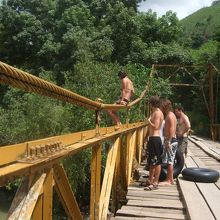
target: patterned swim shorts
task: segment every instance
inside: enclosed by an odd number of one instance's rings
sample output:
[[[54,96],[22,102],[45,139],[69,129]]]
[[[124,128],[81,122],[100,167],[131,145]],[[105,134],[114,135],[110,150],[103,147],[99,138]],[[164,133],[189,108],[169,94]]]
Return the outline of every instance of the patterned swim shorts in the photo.
[[[171,148],[170,150],[166,150],[165,145],[164,147],[162,159],[162,162],[165,164],[169,164],[173,165],[174,163],[174,161],[176,153],[178,147],[178,143],[176,139],[175,139],[173,140],[172,140],[171,144]]]

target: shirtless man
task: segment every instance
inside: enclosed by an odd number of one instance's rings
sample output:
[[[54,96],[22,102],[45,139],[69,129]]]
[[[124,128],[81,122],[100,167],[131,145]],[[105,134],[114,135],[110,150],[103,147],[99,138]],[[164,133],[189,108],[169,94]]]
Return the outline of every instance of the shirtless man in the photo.
[[[148,142],[147,147],[149,153],[148,158],[148,163],[150,167],[149,172],[149,179],[146,184],[145,190],[152,190],[157,189],[161,170],[162,156],[163,152],[163,148],[162,141],[160,135],[160,130],[164,117],[162,112],[159,107],[160,105],[160,100],[158,96],[152,96],[150,99],[151,110],[151,114],[148,120],[148,124],[149,138]]]
[[[134,89],[132,81],[128,78],[127,73],[120,71],[118,74],[118,76],[121,80],[121,95],[119,99],[116,103],[116,104],[127,105],[130,100],[130,99],[134,93]],[[109,115],[111,116],[114,121],[116,125],[121,125],[120,119],[119,118],[115,111],[108,111]]]
[[[178,120],[177,124],[177,128],[176,132],[178,143],[178,147],[180,150],[185,156],[185,157],[187,156],[188,138],[188,132],[189,132],[191,127],[190,122],[188,116],[184,114],[182,106],[176,106],[174,110],[174,112]]]
[[[172,105],[170,100],[169,100],[166,99],[162,101],[161,106],[162,111],[165,117],[164,134],[164,146],[163,159],[163,163],[167,164],[167,176],[165,181],[160,183],[159,185],[169,185],[174,184],[173,173],[173,166],[178,144],[176,137],[176,130],[177,120],[175,115],[172,110]]]

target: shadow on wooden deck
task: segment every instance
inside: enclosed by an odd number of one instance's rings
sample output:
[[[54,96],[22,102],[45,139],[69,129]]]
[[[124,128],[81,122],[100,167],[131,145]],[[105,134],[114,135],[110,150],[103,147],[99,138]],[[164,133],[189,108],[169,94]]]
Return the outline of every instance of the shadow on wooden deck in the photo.
[[[152,220],[175,220],[179,219],[204,220],[214,220],[220,219],[220,211],[219,207],[220,201],[220,179],[215,183],[197,183],[189,181],[183,179],[182,175],[179,175],[176,185],[170,186],[160,186],[158,190],[150,191],[145,191],[144,186],[140,186],[140,182],[145,182],[148,171],[144,170],[144,164],[139,168],[141,176],[139,180],[131,184],[128,189],[127,200],[128,200],[127,204],[117,211],[116,216],[111,218],[117,220],[141,220],[145,219]],[[220,171],[220,165],[219,161],[212,157],[209,152],[206,153],[203,148],[210,148],[207,142],[201,140],[203,147],[202,149],[197,143],[189,142],[189,154],[185,162],[185,167],[198,167],[211,168]],[[214,154],[215,158],[218,155]]]

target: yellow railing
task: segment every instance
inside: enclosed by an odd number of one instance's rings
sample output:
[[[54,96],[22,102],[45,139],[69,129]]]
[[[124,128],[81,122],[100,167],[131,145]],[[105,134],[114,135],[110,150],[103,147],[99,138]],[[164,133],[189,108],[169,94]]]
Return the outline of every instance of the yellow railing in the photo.
[[[118,127],[111,127],[99,128],[98,112],[102,110],[128,109],[143,99],[149,87],[151,80],[149,80],[145,89],[138,98],[126,106],[111,104],[104,104],[91,100],[20,70],[0,62],[0,83],[19,88],[28,92],[32,92],[88,108],[96,111],[96,129],[58,136],[2,147],[0,149],[0,186],[6,185],[9,182],[21,177],[22,181],[10,208],[7,219],[52,219],[52,205],[53,189],[54,187],[69,218],[79,220],[83,218],[73,192],[68,181],[64,168],[60,165],[60,161],[67,156],[75,154],[87,148],[92,148],[91,169],[90,217],[90,219],[103,220],[107,219],[107,214],[111,192],[114,204],[118,202],[117,190],[119,183],[122,191],[126,192],[132,176],[132,162],[134,158],[140,163],[141,159],[141,154],[144,138],[147,132],[147,126],[146,122],[139,122],[131,124],[127,123]],[[101,180],[101,149],[107,140],[111,142],[111,146],[107,154],[107,159],[103,178]],[[153,67],[150,76],[153,76]]]
[[[64,157],[75,154],[87,148],[92,148],[91,169],[91,186],[90,209],[90,219],[106,219],[111,190],[115,191],[119,183],[122,184],[123,191],[127,192],[127,187],[132,177],[132,161],[134,157],[140,162],[144,136],[146,133],[146,123],[141,122],[127,125],[122,125],[120,129],[115,129],[115,127],[102,128],[97,136],[97,129],[38,140],[0,148],[0,153],[1,157],[0,162],[1,166],[0,171],[0,187],[19,177],[24,179],[14,199],[8,214],[8,219],[29,219],[33,216],[33,219],[52,219],[52,188],[54,187],[59,196],[61,201],[68,216],[72,219],[83,219],[73,193],[69,185],[64,169],[59,163]],[[101,182],[101,148],[106,141],[111,141],[112,144],[107,156],[107,160],[103,179]],[[50,216],[47,218],[39,218],[40,214]],[[33,202],[30,198],[35,198]],[[21,205],[18,200],[23,203]]]

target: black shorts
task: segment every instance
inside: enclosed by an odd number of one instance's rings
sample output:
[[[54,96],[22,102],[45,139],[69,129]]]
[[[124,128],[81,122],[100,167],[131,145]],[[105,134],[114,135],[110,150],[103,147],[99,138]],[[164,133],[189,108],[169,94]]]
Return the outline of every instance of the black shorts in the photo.
[[[162,142],[160,136],[151,136],[150,138],[149,136],[149,140],[147,145],[148,155],[148,164],[154,165],[158,165],[162,164],[162,160],[163,148]]]

